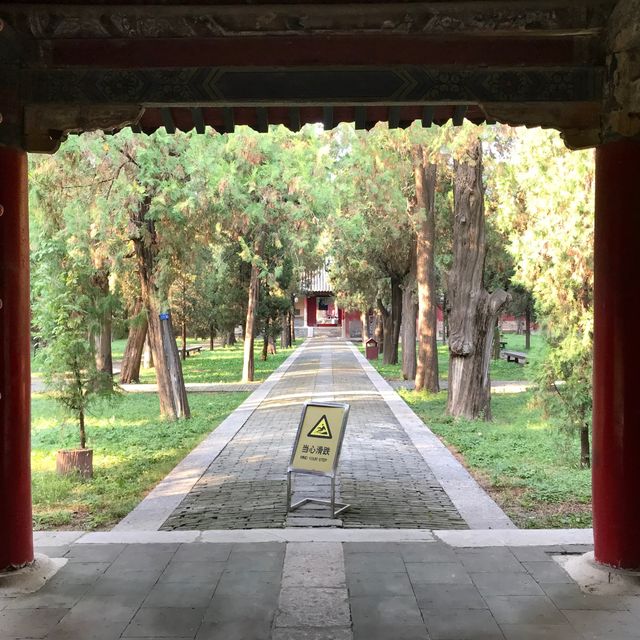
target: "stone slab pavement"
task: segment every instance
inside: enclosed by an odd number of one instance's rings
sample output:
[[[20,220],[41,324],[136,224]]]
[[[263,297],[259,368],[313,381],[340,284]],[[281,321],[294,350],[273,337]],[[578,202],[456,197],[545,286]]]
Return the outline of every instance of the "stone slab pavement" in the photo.
[[[305,342],[266,385],[269,389],[260,388],[263,396],[241,427],[237,429],[175,508],[167,514],[161,530],[243,529],[294,526],[341,526],[347,528],[423,528],[427,529],[506,528],[514,526],[457,461],[387,384],[376,373],[349,342],[337,339],[315,338]],[[351,408],[338,471],[337,497],[352,506],[335,521],[326,507],[310,504],[291,514],[286,513],[286,472],[303,403],[308,400],[349,402]],[[298,474],[294,478],[295,497],[329,498],[329,478]],[[463,495],[459,505],[453,502],[449,491]],[[141,529],[158,528],[141,522],[136,526]],[[176,501],[180,491],[171,490],[172,501]],[[437,474],[431,468],[439,465]]]
[[[118,640],[122,638],[150,638],[210,640],[430,640],[588,640],[629,640],[640,638],[640,597],[584,594],[553,557],[584,553],[591,546],[577,545],[510,546],[504,545],[476,547],[454,546],[437,539],[409,542],[253,542],[219,543],[191,542],[83,544],[79,541],[64,543],[65,537],[42,536],[55,546],[38,546],[37,551],[67,560],[59,572],[34,594],[0,598],[0,640],[39,638],[49,640]],[[474,536],[472,531],[451,532]],[[166,532],[175,538],[180,532]]]

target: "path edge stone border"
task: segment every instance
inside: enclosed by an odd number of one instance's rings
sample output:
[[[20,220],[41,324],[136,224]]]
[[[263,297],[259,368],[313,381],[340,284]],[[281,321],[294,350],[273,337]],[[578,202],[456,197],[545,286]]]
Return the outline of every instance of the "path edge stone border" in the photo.
[[[284,362],[237,408],[214,429],[204,440],[182,459],[166,477],[157,484],[137,506],[111,530],[116,532],[135,531],[157,531],[178,506],[202,476],[210,465],[219,455],[244,425],[249,418],[303,351],[307,340],[304,340]]]
[[[516,529],[514,523],[476,481],[458,460],[377,371],[351,341],[346,341],[370,380],[411,440],[462,517],[472,529]]]

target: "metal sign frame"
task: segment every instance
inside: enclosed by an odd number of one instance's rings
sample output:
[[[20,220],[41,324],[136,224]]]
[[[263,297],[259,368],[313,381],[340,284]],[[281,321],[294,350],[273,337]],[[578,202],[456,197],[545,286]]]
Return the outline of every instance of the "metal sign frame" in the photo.
[[[307,503],[313,503],[330,505],[332,514],[334,518],[350,508],[350,504],[335,502],[335,479],[350,409],[350,405],[346,403],[326,402],[305,402],[298,428],[287,471],[287,512],[293,511]],[[328,472],[297,468],[293,465],[307,411],[310,406],[316,407],[339,408],[344,409],[338,441],[332,469]],[[327,500],[312,498],[305,498],[293,504],[291,503],[293,488],[292,473],[301,473],[311,475],[317,475],[331,478],[331,499]]]

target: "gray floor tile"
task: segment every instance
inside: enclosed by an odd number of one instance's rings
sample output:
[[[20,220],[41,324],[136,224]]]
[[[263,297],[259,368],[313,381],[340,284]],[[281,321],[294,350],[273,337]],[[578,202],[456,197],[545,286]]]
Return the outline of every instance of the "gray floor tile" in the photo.
[[[281,571],[250,572],[246,571],[242,572],[229,572],[225,571],[222,575],[218,583],[215,593],[216,596],[223,596],[251,598],[261,594],[271,595],[276,602],[280,591],[281,579]]]
[[[424,584],[470,584],[473,582],[461,563],[407,563],[406,565],[409,577],[413,585]]]
[[[306,627],[304,628],[279,628],[274,630],[270,640],[352,640],[353,636],[351,628],[312,628]]]
[[[205,561],[179,562],[171,561],[167,566],[158,581],[159,583],[174,582],[180,582],[189,584],[198,583],[216,586],[225,566],[225,562]]]
[[[409,542],[407,543],[398,543],[398,550],[405,562],[418,563],[459,562],[455,552],[450,546],[439,542]]]
[[[433,614],[425,613],[425,620],[427,629],[432,640],[501,640],[505,637],[489,611],[483,610],[468,611],[454,610],[448,615]]]
[[[484,572],[521,572],[525,571],[522,565],[515,557],[507,547],[494,547],[492,548],[470,549],[463,549],[455,551],[458,559],[464,566],[467,571],[471,573]]]
[[[606,638],[613,640],[628,640],[640,638],[640,626],[636,617],[627,611],[605,611],[565,610],[564,613],[573,627],[588,640],[598,640]]]
[[[399,544],[395,542],[345,542],[343,545],[344,554],[361,553],[396,553],[399,549]]]
[[[355,628],[360,625],[395,625],[399,627],[408,626],[420,626],[423,622],[421,613],[414,597],[402,596],[363,596],[350,598],[352,620]]]
[[[224,562],[228,559],[233,548],[233,544],[215,543],[190,543],[180,545],[171,561],[179,562],[202,561]]]
[[[227,566],[227,570],[232,571],[262,572],[282,571],[284,559],[284,555],[283,551],[277,550],[266,550],[264,551],[247,551],[246,553],[232,552],[229,558]]]
[[[123,633],[123,637],[147,637],[151,636],[162,637],[179,636],[194,637],[202,622],[205,610],[201,608],[141,608]]]
[[[414,586],[415,597],[419,606],[423,612],[427,611],[440,612],[444,614],[448,611],[456,609],[487,609],[487,605],[474,584],[421,584]]]
[[[84,616],[76,616],[68,615],[46,636],[47,640],[118,640],[125,629],[129,621],[115,621]]]
[[[413,596],[413,588],[406,572],[401,573],[386,573],[382,577],[377,573],[364,573],[350,574],[347,578],[347,586],[351,597],[358,596],[378,595],[399,596]]]
[[[87,593],[93,595],[120,595],[134,599],[139,598],[141,602],[147,595],[159,577],[157,572],[147,572],[149,571],[130,574],[117,573],[113,575],[102,575]]]
[[[584,594],[576,584],[540,584],[545,592],[553,601],[560,610],[601,610],[622,611],[627,610],[628,606],[625,598],[620,596]]]
[[[269,596],[260,598],[255,596],[249,600],[234,597],[222,596],[216,595],[209,604],[204,615],[204,620],[208,622],[224,623],[238,621],[247,621],[252,620],[258,623],[270,624],[274,617],[277,605],[275,599]]]
[[[28,594],[6,600],[5,609],[27,609],[31,608],[35,609],[46,608],[70,608],[78,602],[92,587],[86,583],[78,584],[71,582],[51,585],[51,583],[45,584],[41,589],[34,593]]]
[[[78,544],[71,546],[66,556],[70,563],[81,562],[106,562],[110,563],[117,559],[124,549],[126,545],[122,544]]]
[[[200,583],[185,583],[168,582],[164,583],[157,583],[151,590],[142,604],[143,607],[172,607],[203,608],[208,606],[211,601],[215,589],[215,585],[208,585]]]
[[[200,628],[196,636],[196,640],[271,640],[271,625],[267,624],[261,625],[251,620],[246,621],[237,621],[224,623],[210,622],[204,622]]]
[[[68,609],[62,608],[44,608],[42,609],[16,609],[0,611],[0,639],[4,636],[9,637],[41,638],[48,634],[68,612]]]
[[[549,584],[556,583],[564,583],[571,584],[574,582],[567,572],[554,560],[545,562],[523,562],[523,566],[532,577],[539,583],[545,583]]]
[[[394,625],[378,624],[374,625],[368,624],[359,624],[353,628],[353,640],[430,640],[424,624],[414,625],[404,625],[400,626]]]
[[[354,573],[400,573],[405,571],[405,565],[400,554],[396,552],[381,552],[379,553],[350,553],[345,555],[345,568],[347,575]]]
[[[563,546],[526,546],[524,547],[509,547],[510,550],[519,561],[524,562],[528,561],[535,562],[545,562],[550,560],[553,553],[559,554],[563,552]]]
[[[543,624],[556,625],[566,623],[566,618],[547,596],[487,596],[485,599],[496,621],[501,624]]]
[[[524,624],[501,624],[500,626],[507,640],[582,640],[582,637],[567,623],[560,625]]]
[[[471,574],[474,583],[483,596],[504,595],[544,595],[544,592],[532,577],[525,573],[494,573],[484,572]]]

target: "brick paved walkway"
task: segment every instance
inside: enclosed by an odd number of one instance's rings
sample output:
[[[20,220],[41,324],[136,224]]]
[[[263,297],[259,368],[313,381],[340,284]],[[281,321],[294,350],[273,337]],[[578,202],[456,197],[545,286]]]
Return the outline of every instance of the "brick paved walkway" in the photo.
[[[369,379],[347,343],[339,340],[316,339],[309,342],[285,374],[163,525],[161,529],[228,529],[320,525],[334,525],[348,527],[420,528],[438,529],[466,528],[466,524],[410,439]],[[311,399],[344,401],[352,405],[339,468],[338,495],[353,507],[342,516],[342,521],[330,521],[323,507],[306,507],[286,517],[286,470],[303,402]],[[297,476],[299,495],[328,495],[328,480],[313,476]]]

